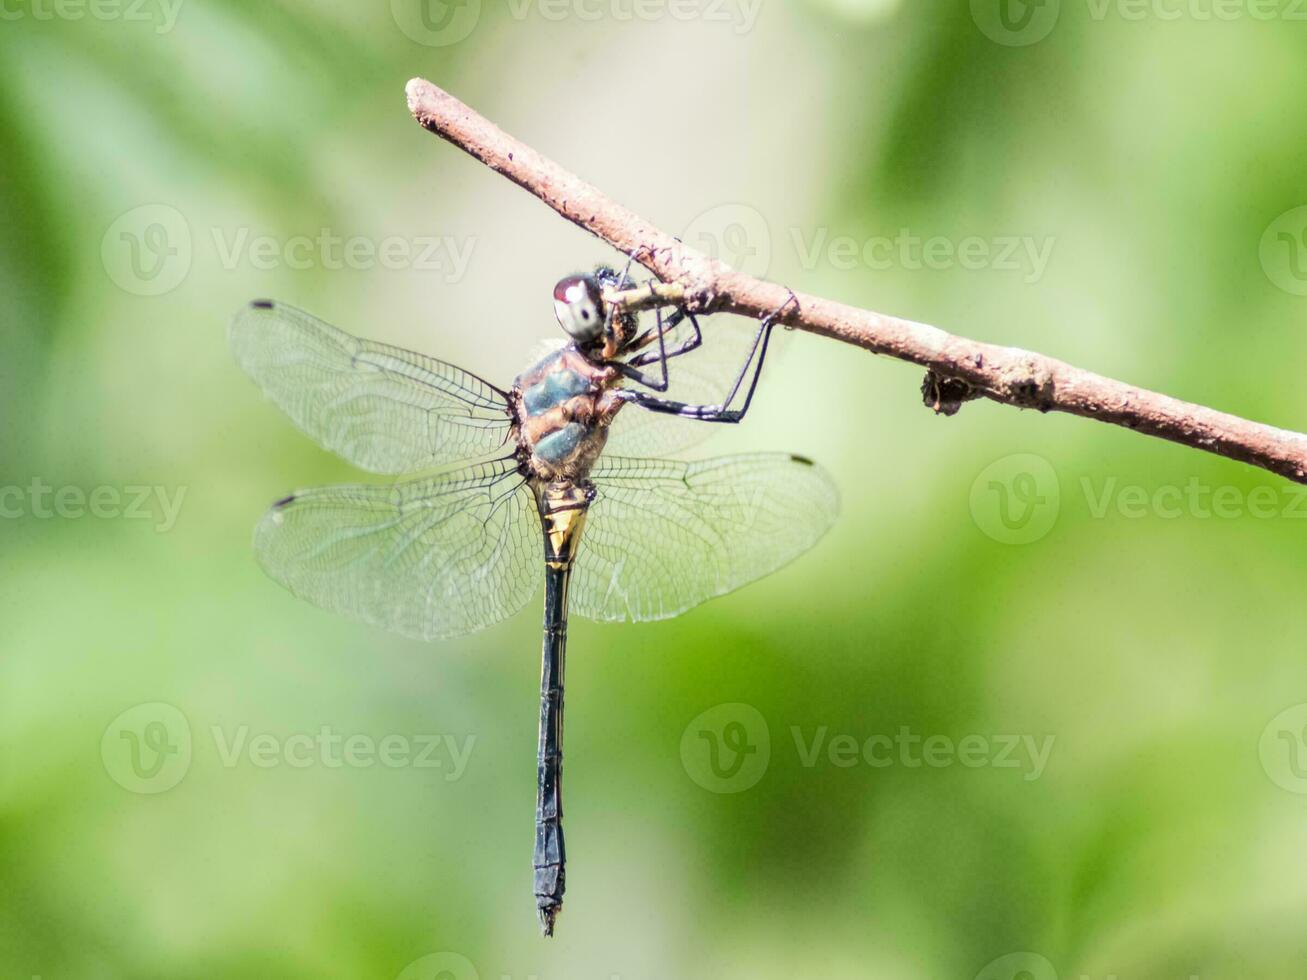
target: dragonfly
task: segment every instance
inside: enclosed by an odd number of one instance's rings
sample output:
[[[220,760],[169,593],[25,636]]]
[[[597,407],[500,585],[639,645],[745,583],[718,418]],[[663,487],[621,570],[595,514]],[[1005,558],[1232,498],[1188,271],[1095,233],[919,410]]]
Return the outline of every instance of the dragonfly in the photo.
[[[603,267],[559,280],[552,301],[566,341],[533,362],[506,390],[433,357],[350,335],[294,307],[264,299],[252,302],[233,320],[229,339],[237,362],[304,433],[362,470],[404,478],[386,485],[358,484],[295,491],[276,502],[256,527],[253,546],[264,571],[296,595],[322,608],[420,640],[441,640],[484,629],[517,613],[543,585],[544,607],[532,889],[542,935],[551,936],[564,901],[566,862],[562,818],[563,680],[569,610],[602,622],[652,621],[671,617],[773,572],[813,546],[837,519],[838,495],[828,474],[806,457],[788,453],[752,453],[691,461],[618,455],[605,449],[655,444],[664,452],[691,437],[644,424],[651,419],[737,424],[748,412],[779,311],[763,319],[725,397],[700,405],[672,398],[671,366],[704,344],[697,316],[681,306],[642,325],[640,314],[605,300],[605,289],[627,286],[627,274]]]

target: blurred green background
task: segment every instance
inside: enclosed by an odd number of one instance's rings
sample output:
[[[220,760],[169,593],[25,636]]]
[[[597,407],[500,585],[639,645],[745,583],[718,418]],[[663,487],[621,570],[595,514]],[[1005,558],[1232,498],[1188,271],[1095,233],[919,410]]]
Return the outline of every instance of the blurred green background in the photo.
[[[1307,262],[1307,29],[1294,3],[816,0],[605,0],[371,4],[253,0],[10,0],[3,8],[0,438],[0,976],[17,977],[663,978],[1281,978],[1302,975],[1307,956],[1307,610],[1302,602],[1307,501],[1271,475],[1102,425],[973,402],[947,421],[920,407],[918,370],[806,335],[788,336],[745,426],[715,434],[700,455],[767,447],[803,452],[829,467],[844,497],[841,522],[811,553],[766,580],[663,624],[572,627],[567,726],[568,899],[555,941],[538,938],[529,891],[540,611],[459,641],[422,645],[335,618],[290,597],[255,566],[249,534],[268,503],[289,489],[359,478],[299,433],[231,362],[225,324],[249,298],[274,295],[366,336],[435,354],[505,385],[554,326],[548,291],[559,275],[617,256],[410,121],[403,83],[422,74],[689,243],[795,287],[1049,354],[1116,377],[1289,428],[1307,428]],[[736,723],[751,740],[741,780],[719,779],[701,752]],[[392,764],[350,762],[293,738],[322,732],[392,751]]]

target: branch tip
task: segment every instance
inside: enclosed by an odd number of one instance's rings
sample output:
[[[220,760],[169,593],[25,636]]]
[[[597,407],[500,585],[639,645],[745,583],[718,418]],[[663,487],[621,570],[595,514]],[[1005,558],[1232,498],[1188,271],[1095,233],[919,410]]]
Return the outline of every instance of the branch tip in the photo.
[[[944,415],[956,414],[963,402],[980,397],[1022,408],[1062,412],[1108,423],[1262,468],[1301,483],[1307,483],[1307,436],[1193,404],[1080,369],[1048,356],[951,335],[933,326],[800,294],[799,309],[784,317],[787,325],[915,364],[928,370],[921,390],[927,406]],[[429,81],[415,77],[405,86],[409,110],[423,127],[458,147],[535,196],[562,216],[627,255],[639,248],[636,260],[666,285],[680,287],[680,301],[695,313],[726,312],[761,319],[781,306],[789,290],[728,267],[662,231],[556,163],[511,136]],[[667,302],[652,289],[640,299],[630,290],[620,298],[632,308]]]

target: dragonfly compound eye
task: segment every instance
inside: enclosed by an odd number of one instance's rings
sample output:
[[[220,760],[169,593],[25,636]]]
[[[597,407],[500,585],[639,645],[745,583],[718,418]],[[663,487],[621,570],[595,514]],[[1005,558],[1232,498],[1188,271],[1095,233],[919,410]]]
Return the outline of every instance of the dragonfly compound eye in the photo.
[[[581,343],[590,343],[599,339],[603,330],[604,322],[600,285],[590,276],[578,275],[564,278],[557,283],[554,289],[555,312],[561,326],[572,338]]]

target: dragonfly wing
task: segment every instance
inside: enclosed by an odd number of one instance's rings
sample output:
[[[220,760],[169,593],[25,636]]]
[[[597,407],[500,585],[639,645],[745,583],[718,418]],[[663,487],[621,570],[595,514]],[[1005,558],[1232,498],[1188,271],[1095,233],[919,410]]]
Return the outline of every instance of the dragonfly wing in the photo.
[[[833,525],[838,509],[838,494],[824,470],[802,457],[771,453],[738,455],[693,462],[601,457],[592,474],[598,493],[586,519],[572,585],[572,606],[581,615],[601,621],[645,621],[672,617],[708,599],[729,592],[779,568],[811,547]]]
[[[352,463],[372,472],[393,474],[409,472],[486,454],[505,444],[509,435],[510,419],[507,395],[496,387],[452,365],[410,351],[354,337],[298,309],[283,304],[260,301],[250,305],[236,317],[230,329],[230,341],[238,363],[307,435]]]
[[[511,460],[492,462],[390,486],[341,486],[301,491],[274,505],[255,530],[255,550],[264,571],[300,597],[326,609],[418,639],[436,639],[473,632],[509,617],[528,601],[542,580],[541,535],[534,499]]]

